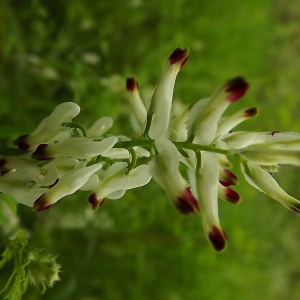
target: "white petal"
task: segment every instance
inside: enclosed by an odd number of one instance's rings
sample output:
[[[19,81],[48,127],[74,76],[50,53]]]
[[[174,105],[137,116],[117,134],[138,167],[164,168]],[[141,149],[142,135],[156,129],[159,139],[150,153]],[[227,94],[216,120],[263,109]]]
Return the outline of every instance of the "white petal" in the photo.
[[[147,114],[147,112],[145,106],[140,97],[138,89],[138,84],[135,78],[133,77],[127,79],[127,85],[130,84],[130,88],[127,88],[128,93],[128,97],[131,107],[131,120],[133,128],[135,132],[141,133],[144,128],[146,120]]]
[[[102,166],[102,164],[95,164],[90,166],[77,169],[68,173],[61,178],[58,183],[39,198],[34,204],[34,208],[38,211],[48,208],[62,198],[68,195],[72,194],[82,187],[87,181],[93,173],[97,172]]]
[[[87,136],[90,138],[98,138],[100,137],[113,126],[113,122],[112,118],[108,117],[103,117],[99,119],[88,129],[87,130]]]
[[[250,161],[260,165],[273,166],[279,164],[287,164],[299,166],[300,164],[300,154],[299,150],[280,149],[268,147],[266,144],[254,144],[256,145],[251,145],[243,149],[241,149],[236,153],[243,158]]]
[[[134,169],[130,171],[129,175],[125,175],[126,169],[121,167],[121,164],[116,163],[107,170],[109,174],[105,174],[104,180],[101,182],[96,190],[96,197],[99,199],[104,199],[107,195],[119,190],[126,190],[131,189],[145,185],[152,179],[148,171],[148,165],[141,165]]]
[[[224,149],[241,149],[254,144],[265,143],[271,138],[271,133],[269,132],[234,132],[222,136],[220,140],[224,144],[217,142],[218,146]]]
[[[109,150],[102,154],[103,157],[109,157],[113,159],[124,159],[129,158],[129,153],[127,149],[119,148],[113,148]]]
[[[176,77],[181,68],[182,62],[186,60],[189,54],[189,49],[176,49],[173,53],[177,50],[181,52],[179,60],[175,63],[171,63],[169,58],[166,63],[163,70],[162,75],[156,87],[152,96],[148,114],[154,113],[149,133],[149,136],[154,139],[161,137],[165,134],[168,128],[170,117],[172,103],[173,91]]]
[[[85,184],[80,188],[80,190],[85,191],[90,191],[96,188],[96,187],[99,183],[99,178],[96,174],[95,172],[94,174],[92,174]]]
[[[151,175],[154,179],[165,191],[169,199],[173,205],[177,206],[178,199],[184,194],[184,192],[188,186],[188,184],[179,171],[179,155],[178,151],[176,147],[173,143],[168,140],[163,138],[158,138],[155,143],[158,153],[155,157],[149,164],[149,171]]]
[[[218,128],[216,135],[217,136],[225,134],[229,132],[235,127],[244,121],[248,119],[257,115],[257,109],[255,107],[244,109],[243,109],[230,116],[225,118],[219,121]]]
[[[241,162],[241,169],[244,175],[247,182],[254,187],[260,191],[264,193],[273,199],[279,202],[287,208],[295,212],[300,213],[300,201],[293,197],[289,195],[281,188],[273,177],[265,170],[260,166],[256,164],[249,162]]]
[[[76,104],[71,102],[67,102],[61,104],[57,106],[49,116],[41,122],[33,133],[26,138],[26,142],[30,145],[30,149],[35,149],[39,144],[44,143],[48,141],[66,129],[61,123],[66,123],[71,122],[72,118],[78,115],[80,111],[80,107]]]
[[[62,157],[71,157],[81,159],[91,158],[103,154],[109,150],[115,145],[119,138],[112,136],[112,137],[106,138],[101,141],[94,141],[88,138],[80,137],[76,137],[72,138],[52,144],[48,145],[47,147],[40,150],[39,148],[33,153],[32,157],[40,160],[42,159]]]
[[[119,198],[123,197],[126,191],[127,190],[120,190],[113,192],[107,195],[106,198],[112,200],[121,199]]]
[[[72,119],[79,114],[80,110],[80,106],[75,103],[71,102],[66,102],[57,106],[53,111],[48,118],[46,126],[48,130],[51,130],[51,128],[54,128],[63,123],[71,122]]]
[[[225,234],[220,225],[218,213],[218,187],[219,169],[218,158],[214,153],[204,152],[201,155],[201,168],[198,170],[196,170],[196,187],[197,191],[198,199],[200,203],[200,207],[205,235],[209,241],[217,251],[222,251],[226,247],[226,243],[227,239]]]
[[[195,143],[204,144],[209,144],[215,139],[217,131],[217,126],[220,119],[229,104],[237,100],[244,94],[247,89],[248,85],[242,77],[237,77],[227,82],[215,91],[213,95],[208,99],[204,99],[197,103],[192,107],[188,123],[187,123],[190,136],[195,136],[194,141]]]
[[[11,172],[6,174],[0,178],[0,191],[9,195],[13,197],[16,201],[20,203],[28,206],[32,206],[34,202],[39,196],[48,190],[45,188],[39,188],[29,189],[28,185],[30,180],[25,174],[19,171]]]

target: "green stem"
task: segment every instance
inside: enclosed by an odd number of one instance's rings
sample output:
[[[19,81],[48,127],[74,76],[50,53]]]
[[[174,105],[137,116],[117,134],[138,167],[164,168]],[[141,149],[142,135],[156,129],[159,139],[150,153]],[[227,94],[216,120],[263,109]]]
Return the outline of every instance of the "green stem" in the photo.
[[[77,122],[71,122],[67,123],[62,123],[63,126],[67,126],[67,127],[79,129],[82,133],[83,137],[86,137],[87,135],[87,131],[85,127],[81,124]]]
[[[144,146],[153,146],[154,144],[154,140],[150,139],[148,140],[139,140],[125,141],[121,141],[116,144],[116,148],[125,148],[127,149],[131,147],[139,146],[143,147]]]
[[[152,119],[154,114],[153,112],[147,115],[146,126],[144,131],[141,137],[141,139],[145,139],[149,136],[148,135],[152,121]]]
[[[128,149],[131,155],[131,160],[129,164],[128,165],[128,169],[125,174],[126,175],[128,175],[131,170],[135,167],[137,160],[137,158],[135,150],[131,147]]]
[[[177,147],[183,149],[190,149],[194,151],[204,151],[217,153],[227,155],[234,155],[235,151],[231,149],[230,150],[226,150],[218,148],[213,147],[208,145],[203,145],[186,142],[182,142],[170,141]],[[121,141],[116,144],[117,149],[118,148],[124,148],[129,149],[130,147],[141,146],[141,147],[146,146],[154,146],[155,141],[151,139],[145,140],[140,140],[142,139],[138,140],[126,141]]]
[[[197,158],[196,165],[196,171],[199,171],[201,167],[201,163],[202,159],[201,155],[201,151],[195,151],[196,157]]]
[[[186,149],[190,149],[196,151],[200,151],[198,150],[204,151],[217,153],[227,155],[232,155],[236,153],[231,149],[232,150],[226,150],[217,148],[207,145],[203,145],[195,144],[187,142],[179,142],[171,141],[173,142],[175,146]]]

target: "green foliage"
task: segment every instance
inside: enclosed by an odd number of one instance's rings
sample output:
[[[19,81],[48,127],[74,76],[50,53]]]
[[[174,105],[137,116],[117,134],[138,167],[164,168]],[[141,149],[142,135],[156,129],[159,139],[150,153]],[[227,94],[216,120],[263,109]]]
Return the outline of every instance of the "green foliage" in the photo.
[[[17,136],[30,132],[57,104],[67,101],[79,102],[83,110],[79,122],[89,125],[100,116],[108,115],[119,121],[113,127],[113,134],[129,134],[128,105],[124,96],[124,79],[133,73],[137,75],[144,98],[148,96],[158,79],[163,61],[176,46],[191,47],[190,59],[178,77],[174,98],[186,107],[199,99],[207,97],[215,86],[236,75],[245,75],[252,87],[242,103],[236,103],[232,110],[258,105],[260,113],[256,119],[240,126],[240,130],[261,130],[299,131],[299,36],[298,32],[299,14],[299,0],[253,1],[192,1],[182,0],[80,1],[2,0],[0,7],[0,144],[7,146]],[[87,203],[85,193],[62,200],[48,211],[33,213],[30,208],[19,205],[15,230],[21,227],[30,231],[30,248],[46,248],[48,252],[58,255],[62,266],[61,281],[43,295],[42,299],[104,299],[168,299],[173,300],[208,299],[241,299],[245,300],[268,299],[297,299],[300,291],[299,278],[299,219],[241,181],[237,191],[244,197],[242,203],[236,207],[220,202],[222,223],[229,236],[229,246],[225,253],[218,255],[207,244],[201,229],[201,221],[197,216],[183,217],[171,208],[160,188],[151,183],[148,187],[127,193],[120,201],[108,201],[94,214]],[[5,249],[3,259],[11,257],[1,270],[0,277],[1,288],[5,286],[8,279],[13,274],[9,288],[15,280],[22,282],[14,293],[24,291],[25,281],[21,281],[22,269],[29,259],[26,245],[19,241],[17,245],[22,253]],[[300,178],[295,168],[283,168],[279,181],[295,197],[300,197],[298,186]],[[39,292],[31,286],[21,299],[28,300],[41,299]],[[9,218],[5,208],[0,214],[1,227],[8,229]],[[23,259],[22,265],[14,274],[14,257]],[[14,203],[1,197],[15,213]],[[238,170],[232,171],[242,178]]]
[[[27,278],[25,269],[28,263],[28,258],[24,256],[24,252],[23,254],[24,249],[27,245],[26,231],[21,231],[15,239],[11,241],[6,240],[7,244],[6,248],[2,254],[2,259],[0,262],[0,268],[3,268],[6,263],[13,259],[14,263],[14,267],[12,273],[9,278],[2,292],[6,293],[6,296],[8,299],[15,300],[21,299],[21,297],[24,293],[27,287],[28,278]],[[0,236],[4,239],[6,239],[2,232]]]
[[[28,287],[28,283],[30,282],[36,286],[42,295],[44,293],[47,287],[52,287],[54,281],[59,280],[58,274],[60,266],[56,262],[54,257],[45,254],[38,250],[28,251],[28,242],[25,231],[20,231],[18,235],[12,240],[7,239],[5,235],[1,232],[0,233],[2,241],[6,248],[2,254],[2,258],[0,262],[0,270],[11,261],[13,262],[13,270],[6,284],[1,292],[5,297],[5,299],[14,300],[19,300],[26,291]]]

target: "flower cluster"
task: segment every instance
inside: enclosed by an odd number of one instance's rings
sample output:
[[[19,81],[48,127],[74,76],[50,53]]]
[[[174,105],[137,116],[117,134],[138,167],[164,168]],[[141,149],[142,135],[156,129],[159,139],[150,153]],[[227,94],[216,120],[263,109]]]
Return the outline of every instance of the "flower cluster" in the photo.
[[[196,213],[201,215],[205,234],[208,240],[218,252],[226,248],[227,236],[220,224],[218,213],[218,198],[233,203],[239,203],[241,199],[239,195],[232,187],[237,184],[238,178],[229,170],[232,165],[227,157],[234,155],[239,158],[242,172],[247,182],[254,187],[282,204],[291,211],[300,213],[300,202],[283,191],[271,174],[277,171],[280,164],[300,165],[300,134],[289,132],[232,132],[238,124],[257,115],[257,107],[249,107],[229,116],[223,116],[227,107],[240,99],[248,89],[248,84],[243,77],[236,77],[224,83],[209,97],[199,101],[175,117],[171,117],[173,90],[177,74],[189,59],[189,49],[176,48],[167,60],[149,103],[144,102],[140,97],[138,81],[134,76],[127,79],[126,87],[131,108],[131,122],[133,130],[139,135],[138,139],[107,134],[114,121],[108,117],[102,117],[88,129],[72,120],[79,114],[80,108],[76,103],[63,103],[56,107],[49,117],[45,118],[31,134],[21,136],[13,142],[20,149],[0,149],[2,156],[0,160],[0,191],[11,195],[20,203],[31,206],[36,211],[47,209],[60,199],[79,190],[90,191],[88,200],[94,210],[102,205],[105,199],[117,199],[122,197],[127,190],[145,185],[153,178],[165,192],[170,201],[183,214]],[[179,169],[179,164],[184,164],[188,171],[188,178],[184,177]]]

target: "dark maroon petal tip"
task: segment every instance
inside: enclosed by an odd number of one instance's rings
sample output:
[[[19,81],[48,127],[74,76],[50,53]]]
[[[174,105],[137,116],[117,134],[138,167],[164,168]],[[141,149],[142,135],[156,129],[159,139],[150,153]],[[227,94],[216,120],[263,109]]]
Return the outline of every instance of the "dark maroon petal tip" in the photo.
[[[219,180],[219,182],[222,186],[227,187],[232,185],[232,182],[230,181],[228,181],[224,179],[222,180],[223,179]]]
[[[88,201],[93,207],[94,210],[97,206],[98,202],[98,200],[95,193],[93,193],[89,196]]]
[[[23,150],[27,150],[31,147],[30,146],[26,141],[26,140],[29,135],[30,134],[25,134],[27,135],[23,135],[17,138],[17,139],[13,141],[13,144],[19,147],[19,149]]]
[[[34,159],[42,161],[43,160],[50,160],[53,158],[49,156],[46,152],[46,150],[48,146],[48,144],[40,144],[32,154],[31,157]]]
[[[187,56],[182,62],[180,65],[180,69],[183,68],[184,64],[185,65],[189,58],[189,56]]]
[[[238,179],[235,174],[230,171],[226,169],[224,169],[225,174],[229,177],[233,179],[238,180]]]
[[[226,84],[227,88],[226,89],[226,93],[228,93],[227,99],[231,102],[234,102],[241,98],[245,93],[247,90],[249,85],[245,80],[243,77],[236,77],[236,78],[229,80]]]
[[[227,169],[223,169],[223,175],[221,172],[219,181],[223,186],[227,187],[232,185],[236,185],[238,179],[235,174],[234,174],[228,170]]]
[[[240,202],[241,200],[240,195],[235,191],[229,188],[226,188],[225,194],[226,196],[226,200],[231,203],[236,204]]]
[[[208,237],[213,246],[215,250],[219,252],[225,249],[226,245],[226,241],[228,240],[226,233],[222,230],[222,232],[218,227],[214,225],[211,232],[209,233]]]
[[[292,204],[294,205],[290,207],[290,210],[295,213],[298,214],[300,214],[300,204],[294,203],[296,204]]]
[[[273,136],[277,133],[281,133],[278,131],[274,131],[269,134]]]
[[[136,89],[140,88],[138,86],[138,82],[134,77],[130,77],[126,79],[126,87],[127,91],[132,92]]]
[[[105,198],[101,200],[98,200],[96,196],[96,193],[93,193],[89,196],[88,201],[92,206],[93,211],[94,210],[98,208],[99,206],[103,205],[104,201],[105,203]]]
[[[47,203],[47,200],[45,194],[43,194],[34,202],[33,206],[33,210],[37,212],[39,212],[43,210],[49,209],[52,205],[52,204]]]
[[[197,200],[192,194],[190,190],[190,187],[187,187],[184,191],[181,196],[177,198],[176,204],[175,204],[179,211],[184,214],[195,213],[199,213],[200,211],[199,204]]]
[[[244,115],[246,117],[252,117],[257,115],[258,113],[258,109],[255,107],[251,107],[253,108],[249,108],[245,110]]]
[[[3,169],[5,166],[7,162],[7,160],[3,158],[1,158],[0,161],[0,169]]]
[[[186,62],[188,58],[188,55],[186,58],[186,52],[190,51],[186,48],[186,49],[179,47],[175,49],[171,55],[170,54],[169,60],[171,64],[175,64],[181,61],[182,60],[180,67],[183,67]]]

